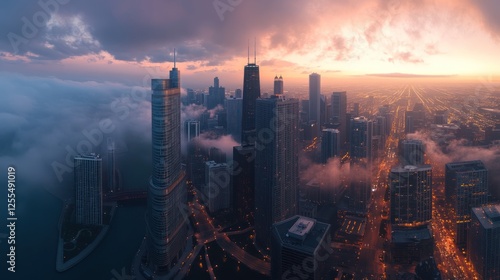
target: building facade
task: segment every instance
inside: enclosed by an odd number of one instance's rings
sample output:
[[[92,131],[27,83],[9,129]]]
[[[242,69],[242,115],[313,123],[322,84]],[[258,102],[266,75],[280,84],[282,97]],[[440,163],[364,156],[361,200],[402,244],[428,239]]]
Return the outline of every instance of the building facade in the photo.
[[[103,223],[102,186],[102,159],[97,154],[91,154],[89,155],[83,155],[75,156],[74,161],[75,206],[76,219],[76,223],[87,225],[99,225]]]

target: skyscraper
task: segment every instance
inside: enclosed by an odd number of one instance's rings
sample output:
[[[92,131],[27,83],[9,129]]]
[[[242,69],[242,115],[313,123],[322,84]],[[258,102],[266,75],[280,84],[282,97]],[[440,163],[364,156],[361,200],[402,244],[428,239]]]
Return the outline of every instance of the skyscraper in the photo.
[[[323,164],[327,163],[328,159],[340,155],[340,143],[341,133],[336,129],[323,129],[322,131],[321,146],[321,161]]]
[[[390,196],[391,194],[390,205],[390,219],[393,227],[414,228],[429,224],[432,217],[432,171],[430,165],[418,166],[407,165],[405,166],[392,168],[389,176]]]
[[[112,192],[116,191],[116,176],[115,155],[115,144],[112,138],[107,138],[107,143],[108,163],[108,192]]]
[[[226,118],[227,129],[227,134],[230,134],[236,142],[241,143],[241,134],[242,112],[242,98],[236,98],[232,97],[225,100]]]
[[[298,151],[299,147],[298,134],[299,125],[298,121],[299,103],[297,99],[288,99],[283,96],[274,96],[267,99],[258,99],[256,106],[256,127],[258,134],[256,145],[255,172],[255,219],[256,241],[267,248],[270,244],[271,228],[272,224],[298,214],[298,187],[299,183],[298,164]]]
[[[474,266],[476,270],[482,277],[482,279],[500,279],[500,204],[496,204],[476,208],[472,208],[472,215],[467,238],[468,243],[467,248],[468,248],[467,253],[469,259]]]
[[[400,140],[398,150],[399,150],[400,164],[405,165],[420,165],[424,164],[424,156],[425,148],[422,141],[420,140],[404,139],[406,140]]]
[[[220,87],[219,82],[219,78],[215,76],[214,81],[214,85],[209,87],[209,93],[207,103],[207,109],[212,109],[219,105],[223,106],[224,105],[225,93],[225,89],[224,87]]]
[[[321,120],[320,115],[320,101],[321,81],[321,77],[318,73],[313,73],[309,75],[309,122],[315,121],[317,126],[318,132],[321,125],[320,120]]]
[[[255,128],[255,107],[256,101],[260,96],[260,87],[259,68],[254,59],[254,63],[249,63],[245,66],[244,73],[243,100],[242,130],[242,138],[241,136],[242,145],[247,144],[254,144],[256,135]]]
[[[467,233],[467,228],[471,218],[471,208],[481,206],[487,203],[488,187],[488,172],[482,161],[457,162],[453,162],[445,165],[445,193],[449,204],[453,210],[452,221],[455,227],[455,241],[458,246],[462,247],[466,247]]]
[[[99,225],[103,223],[102,196],[102,159],[97,154],[92,154],[88,155],[83,155],[75,156],[74,161],[74,173],[75,195],[75,203],[76,223],[88,225]]]
[[[206,169],[205,170],[205,194],[207,198],[207,204],[210,212],[214,213],[220,210],[230,208],[230,174],[226,163],[218,163],[214,161],[207,161],[205,164]]]
[[[346,92],[344,91],[342,92],[333,92],[331,97],[332,119],[332,124],[338,124],[339,129],[341,133],[341,147],[346,142],[347,136],[347,132],[346,128],[347,122],[347,115],[346,117],[347,109],[347,101]]]
[[[233,175],[232,180],[233,202],[233,208],[239,220],[253,221],[255,206],[254,199],[255,201],[255,146],[248,145],[246,146],[237,146],[233,147]]]
[[[194,138],[199,136],[200,132],[200,123],[199,121],[191,120],[186,120],[184,126],[184,134],[186,141],[190,141]]]
[[[350,140],[350,153],[351,159],[357,159],[368,158],[368,148],[369,144],[368,139],[369,141],[368,132],[368,120],[364,117],[358,117],[351,119]]]
[[[170,79],[152,79],[152,174],[148,191],[147,223],[147,252],[149,267],[159,273],[168,272],[179,258],[186,244],[187,227],[183,218],[181,209],[187,207],[187,193],[185,185],[185,173],[181,166],[181,150],[180,139],[181,130],[180,107],[180,83],[176,88],[175,78],[180,79],[179,72],[175,71],[177,77],[171,73]]]
[[[285,220],[275,223],[272,227],[271,273],[273,279],[314,279],[312,280],[326,279],[329,267],[327,263],[329,252],[326,250],[330,250],[328,236],[330,229],[330,224],[320,222],[314,219],[296,215]]]
[[[282,95],[284,93],[283,80],[282,76],[281,75],[278,79],[278,76],[275,76],[274,81],[274,95]]]

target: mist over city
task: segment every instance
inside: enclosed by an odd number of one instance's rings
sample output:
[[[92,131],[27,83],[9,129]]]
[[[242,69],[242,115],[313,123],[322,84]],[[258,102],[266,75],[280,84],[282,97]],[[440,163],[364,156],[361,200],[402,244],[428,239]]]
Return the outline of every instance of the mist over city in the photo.
[[[485,0],[385,1],[214,0],[118,1],[25,0],[0,3],[0,139],[0,178],[5,185],[0,205],[0,233],[1,279],[369,279],[500,279],[500,16],[500,3]]]

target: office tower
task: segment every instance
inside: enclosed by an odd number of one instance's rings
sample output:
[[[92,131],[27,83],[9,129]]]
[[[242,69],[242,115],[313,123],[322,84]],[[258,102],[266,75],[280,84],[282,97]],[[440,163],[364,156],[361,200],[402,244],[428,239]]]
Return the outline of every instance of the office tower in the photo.
[[[180,72],[176,66],[176,52],[174,48],[174,67],[170,70],[169,75],[169,87],[172,88],[180,88],[180,82],[181,84],[180,77]]]
[[[187,228],[181,209],[187,207],[187,191],[185,185],[185,174],[181,167],[181,142],[180,87],[173,87],[174,83],[168,79],[152,79],[152,96],[151,100],[152,108],[152,174],[148,191],[147,223],[147,257],[150,269],[161,274],[169,271],[180,256],[186,244]]]
[[[390,219],[393,227],[414,228],[429,224],[432,218],[432,170],[430,165],[415,166],[409,165],[392,168],[389,176],[390,196],[391,194],[390,205]]]
[[[467,238],[467,230],[471,217],[471,208],[481,206],[487,203],[488,187],[488,172],[481,160],[460,162],[453,162],[445,165],[445,192],[448,202],[452,209],[452,219],[455,229],[455,243],[461,247],[465,247]]]
[[[321,161],[323,164],[327,163],[328,159],[340,155],[340,143],[341,133],[336,129],[323,129],[322,131],[321,146]]]
[[[237,146],[233,147],[233,175],[232,179],[233,201],[233,208],[239,220],[243,220],[251,222],[253,221],[255,206],[254,199],[255,201],[255,168],[254,164],[255,160],[255,146]]]
[[[301,123],[309,123],[309,100],[301,100],[300,102],[301,106],[300,113],[300,119]]]
[[[235,92],[235,98],[242,98],[242,90],[240,89],[236,89]]]
[[[199,121],[191,120],[186,120],[184,126],[184,134],[186,141],[190,141],[194,138],[199,136],[200,132],[200,123]]]
[[[272,225],[271,275],[273,279],[290,279],[294,278],[301,279],[312,279],[316,280],[323,279],[327,279],[329,266],[327,262],[330,248],[328,235],[330,230],[330,224],[320,222],[314,219],[297,215],[276,223]]]
[[[205,164],[205,195],[207,199],[207,204],[210,212],[214,213],[219,211],[230,207],[230,174],[226,163],[218,163],[214,161],[207,161]]]
[[[350,155],[351,159],[357,159],[368,158],[368,151],[369,153],[368,147],[369,143],[368,142],[369,139],[368,134],[368,120],[364,117],[358,117],[351,119],[350,132],[350,138],[349,136],[350,144]]]
[[[288,99],[284,96],[274,96],[268,99],[258,99],[256,105],[256,128],[259,134],[256,141],[255,176],[255,220],[256,242],[268,248],[270,244],[271,228],[272,224],[298,214],[298,187],[299,183],[298,164],[298,151],[299,147],[298,134],[298,121],[299,103],[297,99]]]
[[[367,215],[367,209],[368,205],[371,195],[371,177],[369,165],[366,159],[357,159],[350,162],[350,170],[349,174],[350,178],[349,195],[350,198],[349,203],[349,212],[352,212],[356,214]]]
[[[347,138],[347,133],[346,126],[348,121],[346,116],[347,110],[347,102],[346,91],[342,92],[333,92],[331,97],[332,119],[332,123],[337,124],[341,133],[341,144],[345,143]]]
[[[482,279],[500,279],[500,204],[496,204],[473,208],[470,225],[468,230],[467,245],[468,250],[467,251],[468,258],[474,266],[476,270],[482,277]]]
[[[353,109],[352,113],[353,117],[359,117],[360,113],[359,112],[359,103],[353,103]]]
[[[187,105],[191,104],[195,104],[196,102],[196,97],[195,93],[193,89],[188,88],[187,91]]]
[[[248,144],[254,144],[256,135],[255,126],[255,111],[256,101],[260,96],[260,87],[259,68],[254,58],[254,63],[249,63],[245,66],[244,73],[243,100],[242,131],[242,135],[241,140],[243,145]]]
[[[115,144],[112,138],[107,138],[107,144],[108,164],[108,191],[111,192],[115,192],[116,190],[116,176],[115,155]]]
[[[209,87],[209,92],[208,96],[207,109],[212,109],[218,106],[219,105],[223,106],[224,105],[225,93],[225,88],[219,86],[219,78],[215,76],[214,81],[214,85]]]
[[[406,111],[405,116],[405,133],[413,133],[423,128],[424,128],[425,122],[425,108],[422,103],[416,103],[414,106],[412,111]]]
[[[208,159],[208,152],[206,148],[202,147],[200,141],[192,141],[187,144],[187,153],[188,151],[187,160],[187,166],[186,164],[187,172],[187,177],[191,182],[193,186],[200,189],[205,182],[205,163]]]
[[[318,132],[321,125],[320,120],[320,98],[321,84],[320,79],[321,81],[321,77],[318,73],[313,73],[309,75],[309,122],[315,121],[317,128]],[[318,134],[320,133],[315,133]]]
[[[399,160],[401,165],[414,165],[418,166],[424,164],[424,158],[425,148],[423,143],[421,140],[411,139],[407,139],[403,140],[400,140],[398,145],[399,155]]]
[[[76,220],[76,224],[93,225],[99,225],[103,223],[102,190],[102,159],[97,154],[91,154],[89,155],[81,155],[75,156],[74,161],[75,206]]]
[[[324,95],[320,95],[320,122],[318,123],[320,126],[320,127],[327,124],[327,103],[326,96]]]
[[[447,110],[438,110],[435,112],[434,119],[434,124],[447,124],[448,122],[448,114]]]
[[[281,75],[278,79],[278,76],[275,76],[274,81],[274,95],[280,95],[284,94],[284,90],[283,79]]]
[[[242,112],[242,98],[234,98],[232,97],[225,100],[226,118],[227,134],[231,135],[236,142],[241,143],[241,134]]]
[[[383,105],[383,106],[379,108],[379,115],[385,117],[385,123],[386,135],[388,136],[390,134],[392,126],[392,118],[389,105]]]

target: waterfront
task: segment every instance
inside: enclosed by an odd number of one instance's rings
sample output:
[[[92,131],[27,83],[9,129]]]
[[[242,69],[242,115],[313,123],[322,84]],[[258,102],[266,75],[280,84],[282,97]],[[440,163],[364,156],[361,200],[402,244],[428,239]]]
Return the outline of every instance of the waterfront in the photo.
[[[61,200],[53,196],[42,187],[31,187],[25,186],[18,189],[17,198],[19,205],[17,212],[18,222],[16,241],[16,273],[9,273],[4,268],[0,273],[0,279],[108,279],[113,279],[118,275],[123,276],[121,268],[129,269],[133,257],[145,234],[145,223],[144,219],[145,205],[119,206],[108,232],[97,248],[79,264],[67,271],[60,273],[56,271],[56,262],[58,231],[58,223],[63,204]],[[0,246],[2,254],[8,249],[4,238]],[[116,270],[116,276],[111,272]]]

